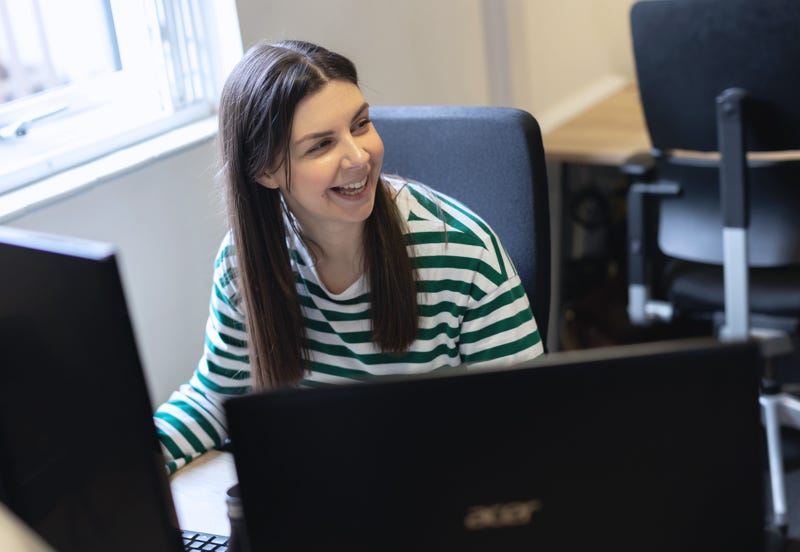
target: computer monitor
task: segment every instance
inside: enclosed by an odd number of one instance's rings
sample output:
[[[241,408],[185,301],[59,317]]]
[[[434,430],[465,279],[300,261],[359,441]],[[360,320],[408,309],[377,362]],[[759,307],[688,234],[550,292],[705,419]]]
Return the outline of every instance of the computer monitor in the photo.
[[[595,550],[705,552],[709,550],[761,550],[764,523],[763,446],[759,415],[760,356],[756,343],[727,344],[703,339],[609,348],[551,355],[511,369],[373,382],[319,389],[287,389],[229,399],[226,409],[247,528],[252,550],[442,551]]]
[[[182,551],[177,521],[152,418],[152,410],[130,321],[113,248],[107,244],[40,234],[9,228],[0,228],[0,467],[0,500],[59,552],[158,551]]]

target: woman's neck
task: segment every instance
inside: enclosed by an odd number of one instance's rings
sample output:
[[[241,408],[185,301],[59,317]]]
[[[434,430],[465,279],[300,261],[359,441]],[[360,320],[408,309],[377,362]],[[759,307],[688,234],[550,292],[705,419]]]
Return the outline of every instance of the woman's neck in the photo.
[[[359,227],[331,229],[327,232],[312,236],[304,235],[304,240],[310,249],[315,260],[316,271],[321,281],[330,292],[336,294],[342,293],[356,282],[363,273],[363,224]]]

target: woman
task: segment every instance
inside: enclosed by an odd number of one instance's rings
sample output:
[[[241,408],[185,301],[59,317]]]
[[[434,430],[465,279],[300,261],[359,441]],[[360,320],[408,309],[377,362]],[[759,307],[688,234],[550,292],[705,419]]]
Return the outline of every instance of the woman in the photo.
[[[348,59],[311,43],[288,41],[275,44],[260,43],[247,52],[227,80],[221,96],[219,137],[230,228],[217,254],[204,353],[191,380],[158,409],[155,418],[170,473],[227,438],[221,403],[229,396],[285,385],[317,386],[398,374],[415,374],[460,365],[505,366],[538,356],[543,349],[529,303],[512,263],[487,224],[458,202],[416,183],[380,174],[384,146],[369,118],[369,107],[358,87],[356,68]]]

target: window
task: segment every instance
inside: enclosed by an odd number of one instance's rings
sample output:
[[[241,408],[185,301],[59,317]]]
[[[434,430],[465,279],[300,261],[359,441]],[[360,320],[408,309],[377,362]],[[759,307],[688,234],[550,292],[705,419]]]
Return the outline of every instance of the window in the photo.
[[[18,187],[185,124],[214,115],[221,82],[242,51],[233,0],[13,0],[0,0],[0,193]]]

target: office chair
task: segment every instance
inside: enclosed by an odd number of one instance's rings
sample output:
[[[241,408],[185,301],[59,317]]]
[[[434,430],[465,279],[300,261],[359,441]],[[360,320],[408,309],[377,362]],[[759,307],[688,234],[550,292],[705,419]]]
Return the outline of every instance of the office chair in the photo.
[[[517,109],[492,107],[422,106],[372,106],[370,116],[385,145],[383,171],[416,180],[460,201],[480,215],[494,229],[516,266],[531,304],[543,345],[546,341],[550,296],[550,234],[547,178],[540,130],[536,121],[529,113]]]
[[[652,153],[632,159],[623,169],[633,179],[628,198],[629,317],[634,324],[646,324],[654,320],[702,320],[723,339],[774,336],[764,342],[765,357],[788,356],[800,322],[800,156],[790,150],[800,150],[800,101],[796,98],[800,83],[800,4],[795,0],[654,0],[637,2],[631,9],[630,18],[635,64],[644,115],[653,145]],[[766,431],[775,526],[785,529],[785,502],[779,423],[800,427],[800,403],[770,381],[767,367],[761,402]]]

